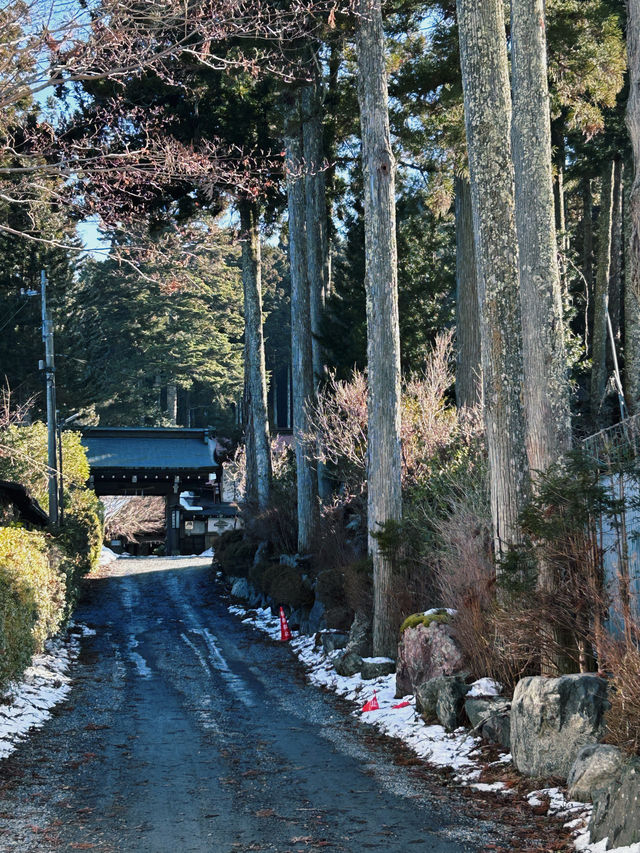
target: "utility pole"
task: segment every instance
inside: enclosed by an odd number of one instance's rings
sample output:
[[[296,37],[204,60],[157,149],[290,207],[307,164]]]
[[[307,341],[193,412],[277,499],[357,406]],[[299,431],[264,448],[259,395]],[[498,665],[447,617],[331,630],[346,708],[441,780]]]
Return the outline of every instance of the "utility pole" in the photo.
[[[51,315],[46,303],[46,287],[47,281],[45,271],[41,270],[41,279],[42,336],[45,346],[45,361],[41,369],[45,370],[46,385],[48,454],[47,458],[48,472],[49,516],[52,524],[57,525],[58,521],[57,455],[56,450],[56,406],[53,325]]]

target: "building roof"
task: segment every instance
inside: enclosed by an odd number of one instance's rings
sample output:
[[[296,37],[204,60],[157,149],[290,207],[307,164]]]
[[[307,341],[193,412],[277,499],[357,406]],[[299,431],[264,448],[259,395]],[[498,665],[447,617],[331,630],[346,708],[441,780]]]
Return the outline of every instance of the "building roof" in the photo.
[[[131,428],[91,427],[83,430],[82,443],[87,450],[87,456],[92,471],[109,470],[161,470],[179,471],[186,470],[213,471],[221,467],[215,457],[215,441],[206,429],[170,428]]]
[[[19,514],[21,518],[30,523],[42,527],[46,527],[49,523],[50,519],[46,512],[42,509],[36,500],[30,497],[25,487],[18,483],[2,480],[0,480],[0,497],[11,502]]]

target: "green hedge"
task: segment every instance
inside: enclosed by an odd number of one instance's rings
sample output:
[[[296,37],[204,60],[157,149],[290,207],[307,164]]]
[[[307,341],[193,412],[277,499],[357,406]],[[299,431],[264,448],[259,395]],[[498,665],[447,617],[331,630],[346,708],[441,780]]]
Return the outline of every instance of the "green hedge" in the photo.
[[[85,489],[74,489],[65,495],[65,504],[63,525],[56,541],[62,551],[61,568],[65,573],[66,583],[67,615],[70,615],[76,602],[81,579],[97,566],[101,551],[103,535],[102,504],[92,491]]]
[[[0,688],[5,687],[8,681],[18,678],[29,663],[33,654],[42,650],[46,639],[57,632],[63,621],[65,613],[65,582],[51,559],[48,537],[40,532],[29,531],[17,526],[0,527]]]

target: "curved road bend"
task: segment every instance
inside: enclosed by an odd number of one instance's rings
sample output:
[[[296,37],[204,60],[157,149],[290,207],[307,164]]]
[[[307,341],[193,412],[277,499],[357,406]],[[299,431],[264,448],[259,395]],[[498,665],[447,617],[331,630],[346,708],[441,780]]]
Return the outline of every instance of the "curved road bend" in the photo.
[[[67,850],[121,851],[125,853],[239,853],[251,851],[355,853],[361,851],[458,853],[483,850],[493,827],[466,819],[457,793],[438,797],[391,758],[359,722],[350,717],[339,700],[307,684],[287,647],[272,642],[231,616],[217,594],[207,559],[139,559],[120,559],[87,585],[88,592],[75,617],[96,630],[95,636],[83,638],[80,659],[74,666],[74,690],[48,723],[0,764],[0,850],[24,853]]]

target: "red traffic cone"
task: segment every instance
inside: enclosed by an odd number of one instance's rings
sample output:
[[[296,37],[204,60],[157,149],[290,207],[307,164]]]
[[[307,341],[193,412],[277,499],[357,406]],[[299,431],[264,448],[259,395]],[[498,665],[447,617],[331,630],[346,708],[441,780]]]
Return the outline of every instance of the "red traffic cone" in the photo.
[[[290,641],[292,637],[285,615],[282,605],[280,608],[280,617],[281,641]]]
[[[379,710],[379,706],[376,693],[374,690],[373,698],[365,704],[362,708],[362,713],[377,710]]]

